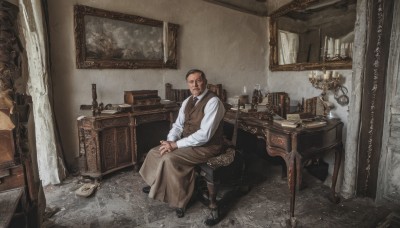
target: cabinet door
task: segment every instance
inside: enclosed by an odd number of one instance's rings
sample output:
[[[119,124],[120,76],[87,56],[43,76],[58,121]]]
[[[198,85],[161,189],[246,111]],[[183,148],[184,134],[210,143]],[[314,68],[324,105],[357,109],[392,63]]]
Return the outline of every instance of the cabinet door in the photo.
[[[131,137],[131,133],[129,127],[117,127],[113,128],[110,128],[102,130],[100,136],[101,147],[102,167],[102,173],[112,169],[118,168],[132,164],[132,150],[130,141]]]
[[[116,164],[118,167],[127,165],[132,164],[132,160],[131,135],[130,128],[128,127],[121,127],[116,129],[116,144],[117,148],[116,159],[117,164]]]

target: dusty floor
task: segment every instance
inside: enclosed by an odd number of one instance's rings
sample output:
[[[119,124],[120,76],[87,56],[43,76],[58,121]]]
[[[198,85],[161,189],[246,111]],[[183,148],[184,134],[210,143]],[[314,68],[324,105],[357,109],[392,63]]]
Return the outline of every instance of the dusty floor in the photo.
[[[49,218],[45,227],[205,227],[203,222],[208,213],[208,209],[198,201],[193,203],[187,210],[184,218],[177,218],[174,209],[170,208],[165,204],[148,198],[140,189],[145,185],[139,174],[128,169],[105,177],[94,195],[88,198],[83,198],[75,195],[75,190],[83,184],[81,178],[70,178],[59,186],[49,186],[45,188],[47,207],[60,210]],[[225,213],[223,220],[214,227],[286,227],[287,223],[289,207],[289,193],[286,180],[281,178],[279,166],[272,166],[266,160],[258,159],[250,166],[249,175],[252,179],[250,192],[221,208]],[[361,199],[343,200],[338,204],[332,204],[326,197],[330,189],[305,171],[304,180],[307,184],[307,188],[297,193],[295,211],[297,227],[377,227],[392,211],[382,206],[377,206],[369,199]]]

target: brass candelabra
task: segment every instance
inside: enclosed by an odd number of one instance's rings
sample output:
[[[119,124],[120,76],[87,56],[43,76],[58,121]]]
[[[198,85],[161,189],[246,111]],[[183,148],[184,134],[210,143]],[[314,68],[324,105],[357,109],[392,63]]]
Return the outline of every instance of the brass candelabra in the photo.
[[[325,73],[321,74],[312,71],[310,75],[309,76],[309,80],[313,87],[322,90],[320,97],[320,98],[323,102],[324,106],[324,114],[325,118],[330,112],[330,109],[334,107],[332,103],[328,101],[328,97],[326,95],[329,90],[335,91],[340,87],[342,83],[342,79],[341,75],[337,72],[333,71],[325,71]]]

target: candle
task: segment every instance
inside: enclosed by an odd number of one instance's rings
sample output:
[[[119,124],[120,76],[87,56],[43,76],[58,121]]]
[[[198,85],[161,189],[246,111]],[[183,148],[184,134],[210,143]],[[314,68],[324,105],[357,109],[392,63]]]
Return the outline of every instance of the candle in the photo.
[[[336,56],[340,55],[340,40],[339,39],[335,39],[334,43],[335,41],[335,55],[338,55]]]
[[[329,80],[331,75],[331,71],[327,70],[329,71],[325,71],[327,72],[324,74],[324,80]]]
[[[345,58],[346,57],[345,50],[345,44],[343,43],[341,44],[340,45],[340,57]]]
[[[334,40],[333,38],[329,38],[328,41],[328,57],[333,57],[334,55]]]

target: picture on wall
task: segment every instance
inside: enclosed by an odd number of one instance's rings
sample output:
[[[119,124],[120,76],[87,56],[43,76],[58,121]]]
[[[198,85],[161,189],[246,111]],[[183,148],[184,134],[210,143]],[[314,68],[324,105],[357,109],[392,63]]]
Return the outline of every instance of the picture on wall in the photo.
[[[177,69],[177,34],[179,25],[170,23],[146,18],[138,16],[108,11],[80,5],[74,5],[74,11],[76,56],[77,68],[82,69],[104,69],[108,68],[115,69],[165,68]]]

